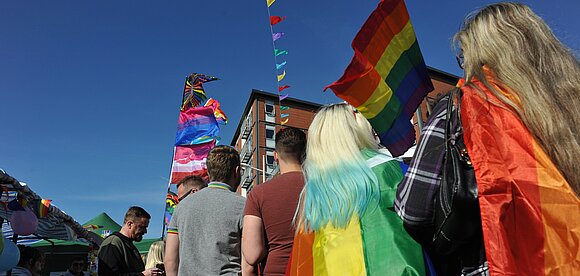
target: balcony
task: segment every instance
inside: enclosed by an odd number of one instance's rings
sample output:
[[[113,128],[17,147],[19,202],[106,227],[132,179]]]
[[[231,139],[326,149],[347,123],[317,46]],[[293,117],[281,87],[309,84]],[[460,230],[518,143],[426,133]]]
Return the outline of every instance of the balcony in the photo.
[[[245,119],[241,127],[241,138],[243,139],[247,139],[250,135],[252,132],[254,125],[254,123],[251,116],[251,113],[249,113]]]
[[[247,189],[252,184],[255,177],[254,169],[250,167],[245,166],[244,168],[244,172],[241,179],[241,184],[242,188]]]
[[[253,146],[253,139],[248,139],[243,146],[240,155],[241,163],[243,163],[248,164],[251,159],[252,159],[253,153],[255,149]]]

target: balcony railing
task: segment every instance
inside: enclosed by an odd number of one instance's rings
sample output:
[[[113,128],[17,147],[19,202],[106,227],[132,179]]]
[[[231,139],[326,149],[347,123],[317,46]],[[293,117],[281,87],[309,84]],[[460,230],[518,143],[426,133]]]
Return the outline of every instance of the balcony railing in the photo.
[[[251,116],[251,113],[249,113],[243,123],[241,127],[241,138],[243,139],[247,139],[250,135],[252,132],[252,128],[253,130],[254,123]]]

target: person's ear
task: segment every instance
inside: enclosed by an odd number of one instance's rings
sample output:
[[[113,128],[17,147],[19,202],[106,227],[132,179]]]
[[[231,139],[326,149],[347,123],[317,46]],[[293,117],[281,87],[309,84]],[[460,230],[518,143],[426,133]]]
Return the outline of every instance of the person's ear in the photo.
[[[278,151],[274,151],[274,160],[277,164],[279,161],[279,156],[277,152]]]

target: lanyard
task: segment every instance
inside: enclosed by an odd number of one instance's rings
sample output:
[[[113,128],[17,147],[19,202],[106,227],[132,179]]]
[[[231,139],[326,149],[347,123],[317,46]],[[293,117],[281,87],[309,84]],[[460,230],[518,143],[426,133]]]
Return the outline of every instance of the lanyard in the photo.
[[[227,190],[232,191],[232,188],[228,184],[216,182],[213,182],[208,184],[208,188],[215,188]]]

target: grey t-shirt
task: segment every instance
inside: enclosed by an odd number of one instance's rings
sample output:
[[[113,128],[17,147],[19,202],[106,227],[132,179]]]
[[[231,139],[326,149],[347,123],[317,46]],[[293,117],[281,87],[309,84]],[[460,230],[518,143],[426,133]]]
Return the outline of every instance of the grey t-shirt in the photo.
[[[246,202],[244,198],[228,190],[208,187],[187,197],[177,205],[168,228],[168,233],[177,233],[179,237],[179,262],[178,275],[237,275],[241,270],[241,241],[243,210]]]

